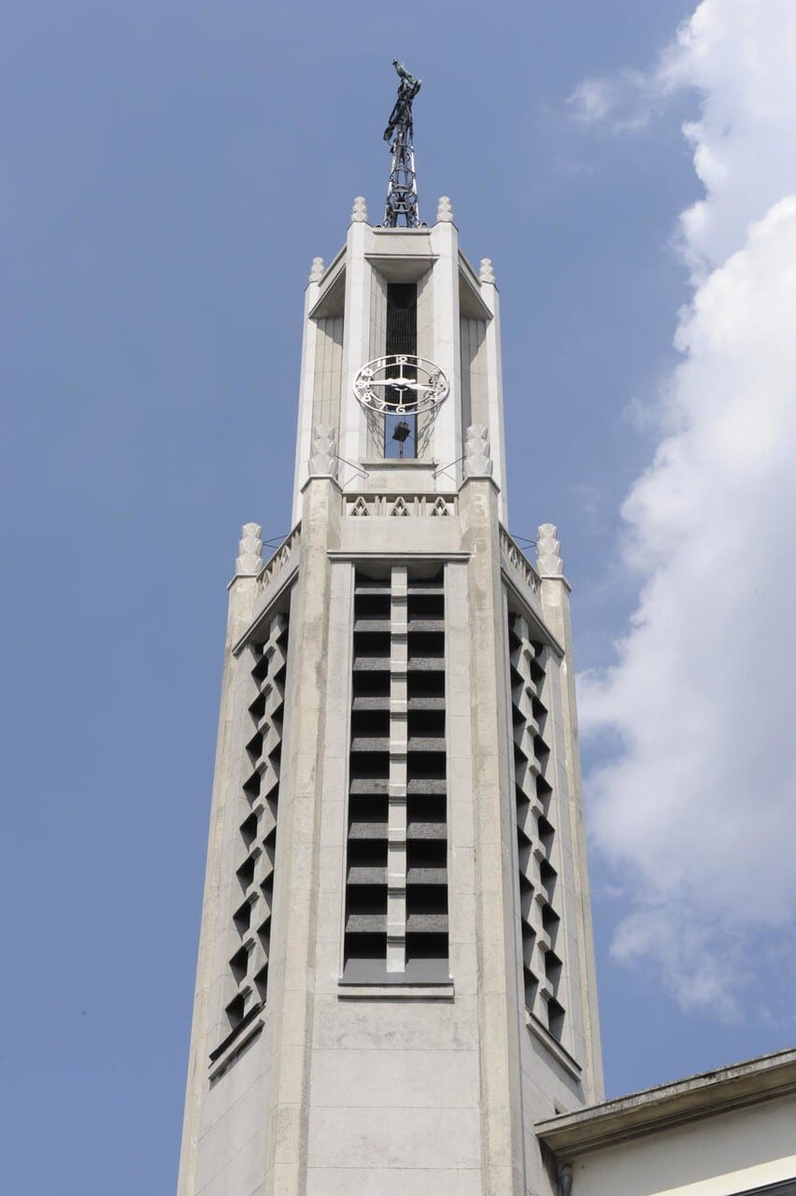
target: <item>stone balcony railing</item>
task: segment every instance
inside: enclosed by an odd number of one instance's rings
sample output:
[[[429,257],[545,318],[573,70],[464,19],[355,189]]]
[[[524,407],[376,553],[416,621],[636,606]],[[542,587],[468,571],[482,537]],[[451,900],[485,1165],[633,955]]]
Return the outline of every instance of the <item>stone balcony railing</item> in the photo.
[[[541,583],[539,575],[507,531],[501,525],[500,530],[500,541],[501,563],[505,572],[521,590],[530,591],[537,603],[540,597]]]
[[[297,560],[301,537],[301,524],[299,521],[285,538],[268,561],[263,566],[257,577],[258,585],[261,593],[270,588],[289,563],[297,564]]]

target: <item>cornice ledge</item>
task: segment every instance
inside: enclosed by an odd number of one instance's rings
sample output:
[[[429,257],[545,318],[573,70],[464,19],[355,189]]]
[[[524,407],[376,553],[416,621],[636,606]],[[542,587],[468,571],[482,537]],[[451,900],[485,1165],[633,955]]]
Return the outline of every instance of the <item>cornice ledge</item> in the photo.
[[[492,476],[487,474],[471,474],[464,477],[457,490],[460,492],[470,483],[489,483],[497,495],[500,493],[500,487]]]
[[[540,572],[538,575],[541,581],[552,581],[564,583],[563,584],[569,594],[572,592],[572,587],[563,573],[559,574],[556,574]]]
[[[310,484],[319,481],[326,481],[331,482],[336,490],[342,494],[342,488],[337,478],[334,474],[326,473],[310,474],[300,488],[300,492],[303,494]]]
[[[796,1048],[752,1059],[743,1063],[638,1092],[537,1123],[535,1129],[537,1136],[557,1154],[573,1156],[696,1120],[719,1115],[796,1093]]]

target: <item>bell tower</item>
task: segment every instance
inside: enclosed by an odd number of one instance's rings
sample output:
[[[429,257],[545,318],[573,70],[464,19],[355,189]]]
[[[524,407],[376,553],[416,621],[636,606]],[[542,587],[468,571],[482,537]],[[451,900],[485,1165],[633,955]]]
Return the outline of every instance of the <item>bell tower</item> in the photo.
[[[371,225],[363,198],[355,200],[345,244],[329,265],[314,259],[305,295],[292,531],[265,564],[258,524],[244,524],[230,598],[179,1184],[179,1196],[401,1196],[554,1194],[556,1178],[533,1130],[536,1122],[599,1100],[602,1086],[567,585],[555,526],[541,525],[533,564],[507,531],[499,299],[490,259],[474,270],[460,250],[451,202],[443,197],[429,227],[418,218],[411,110],[421,84],[398,62],[399,93],[387,130],[392,163],[384,224]]]

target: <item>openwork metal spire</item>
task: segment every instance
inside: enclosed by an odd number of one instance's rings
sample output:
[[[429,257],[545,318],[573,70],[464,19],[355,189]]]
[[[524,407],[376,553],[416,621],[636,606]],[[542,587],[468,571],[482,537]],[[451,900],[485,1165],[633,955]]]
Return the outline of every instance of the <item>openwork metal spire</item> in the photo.
[[[409,73],[397,58],[393,63],[400,80],[397,99],[384,134],[384,140],[390,143],[392,159],[384,217],[384,227],[416,227],[420,226],[413,144],[413,124],[412,103],[420,89],[421,82]]]

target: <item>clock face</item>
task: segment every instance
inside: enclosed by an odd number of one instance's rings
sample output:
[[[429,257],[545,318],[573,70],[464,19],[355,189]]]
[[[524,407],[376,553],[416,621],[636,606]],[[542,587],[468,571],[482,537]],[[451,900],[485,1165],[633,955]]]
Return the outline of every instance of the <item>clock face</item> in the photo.
[[[413,355],[404,354],[384,356],[373,360],[361,367],[355,378],[353,387],[356,398],[366,408],[382,415],[413,415],[434,409],[447,397],[449,390],[448,380],[443,370],[432,362]]]

